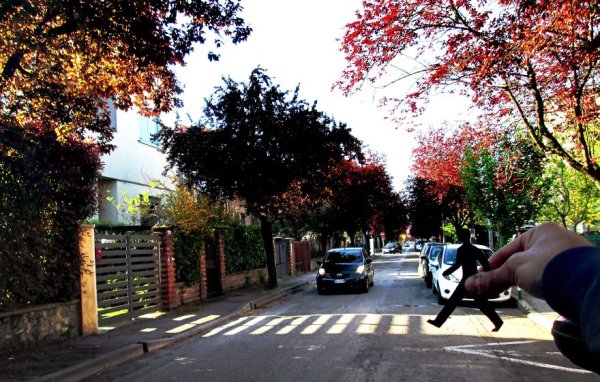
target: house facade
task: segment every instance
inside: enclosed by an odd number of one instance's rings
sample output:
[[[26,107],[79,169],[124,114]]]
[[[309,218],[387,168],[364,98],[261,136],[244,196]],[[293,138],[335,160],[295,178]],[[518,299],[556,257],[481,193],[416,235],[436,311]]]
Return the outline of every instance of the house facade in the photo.
[[[103,167],[101,175],[98,181],[98,209],[95,218],[101,223],[122,224],[143,224],[144,217],[127,211],[127,207],[137,198],[141,195],[149,195],[150,203],[156,203],[160,194],[166,190],[174,188],[171,175],[163,175],[167,163],[158,143],[152,139],[152,135],[159,131],[159,126],[156,119],[142,116],[134,111],[126,111],[116,110],[111,107],[111,127],[114,132],[114,138],[112,142],[116,147],[111,153],[102,157]]]

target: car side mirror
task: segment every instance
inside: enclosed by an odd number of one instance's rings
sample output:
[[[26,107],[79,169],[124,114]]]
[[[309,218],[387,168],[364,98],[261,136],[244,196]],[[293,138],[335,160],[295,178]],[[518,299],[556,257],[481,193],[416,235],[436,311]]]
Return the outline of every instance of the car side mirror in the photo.
[[[318,266],[321,266],[322,264],[322,262],[320,261],[318,261],[316,262]]]
[[[368,258],[367,260],[366,258],[366,262],[367,264],[371,264],[372,263],[372,259]]]

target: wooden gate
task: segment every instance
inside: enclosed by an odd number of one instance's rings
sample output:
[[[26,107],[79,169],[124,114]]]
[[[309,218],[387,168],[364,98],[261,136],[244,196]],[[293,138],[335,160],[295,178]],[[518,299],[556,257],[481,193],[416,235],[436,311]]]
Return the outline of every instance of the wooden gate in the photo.
[[[119,321],[133,318],[160,310],[160,275],[159,246],[158,237],[151,235],[113,235],[97,234],[96,239],[96,277],[98,300],[98,313],[99,327]]]
[[[308,241],[294,241],[293,245],[295,257],[295,267],[296,271],[305,272],[311,272],[311,260],[310,245]]]

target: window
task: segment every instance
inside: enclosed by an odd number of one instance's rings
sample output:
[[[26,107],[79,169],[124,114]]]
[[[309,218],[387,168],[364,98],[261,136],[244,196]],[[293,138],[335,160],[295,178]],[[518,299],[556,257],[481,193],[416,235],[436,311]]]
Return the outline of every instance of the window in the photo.
[[[160,147],[159,141],[154,139],[154,137],[160,130],[160,126],[159,119],[155,117],[155,118],[144,117],[140,116],[139,122],[139,126],[140,136],[139,141],[143,143],[157,147]]]

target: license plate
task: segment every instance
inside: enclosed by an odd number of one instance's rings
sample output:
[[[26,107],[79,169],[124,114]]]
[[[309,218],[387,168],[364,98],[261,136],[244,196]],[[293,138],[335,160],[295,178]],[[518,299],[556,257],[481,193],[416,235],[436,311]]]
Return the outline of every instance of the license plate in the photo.
[[[341,279],[338,279],[334,280],[334,283],[337,284],[341,284],[345,283],[345,280]]]

